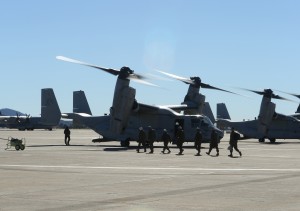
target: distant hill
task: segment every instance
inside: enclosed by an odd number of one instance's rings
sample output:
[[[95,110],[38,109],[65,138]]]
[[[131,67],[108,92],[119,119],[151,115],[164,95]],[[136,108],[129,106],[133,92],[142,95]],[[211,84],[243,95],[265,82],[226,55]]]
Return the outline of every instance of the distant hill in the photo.
[[[4,109],[0,109],[0,115],[3,116],[16,116],[18,114],[20,116],[24,116],[25,114],[15,110],[7,108],[2,108]]]

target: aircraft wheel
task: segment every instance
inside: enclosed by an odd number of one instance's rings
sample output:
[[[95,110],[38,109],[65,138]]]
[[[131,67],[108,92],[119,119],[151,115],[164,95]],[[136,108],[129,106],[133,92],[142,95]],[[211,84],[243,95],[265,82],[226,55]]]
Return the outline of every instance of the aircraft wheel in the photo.
[[[25,145],[22,144],[20,148],[22,150],[24,150],[25,149]]]
[[[18,145],[16,145],[15,148],[17,151],[20,150],[20,146]]]
[[[129,138],[123,141],[121,141],[121,146],[124,147],[129,147],[130,146],[130,142]]]
[[[263,138],[259,139],[259,142],[265,142],[265,140],[266,139]]]
[[[270,138],[270,143],[275,143],[276,141],[275,137],[274,139],[273,137],[271,140]]]

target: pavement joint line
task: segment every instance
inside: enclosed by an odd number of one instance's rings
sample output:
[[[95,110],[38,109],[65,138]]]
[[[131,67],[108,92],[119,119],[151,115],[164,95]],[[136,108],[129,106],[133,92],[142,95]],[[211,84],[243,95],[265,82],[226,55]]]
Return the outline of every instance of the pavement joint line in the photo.
[[[1,164],[0,167],[7,167],[5,168],[11,167],[16,168],[14,167],[27,168],[56,168],[77,169],[101,169],[122,170],[168,170],[189,171],[268,171],[287,172],[300,172],[300,168],[287,168],[283,169],[269,168],[200,168],[178,167],[141,167],[119,166],[77,166],[71,165],[73,166],[47,165],[17,165]]]

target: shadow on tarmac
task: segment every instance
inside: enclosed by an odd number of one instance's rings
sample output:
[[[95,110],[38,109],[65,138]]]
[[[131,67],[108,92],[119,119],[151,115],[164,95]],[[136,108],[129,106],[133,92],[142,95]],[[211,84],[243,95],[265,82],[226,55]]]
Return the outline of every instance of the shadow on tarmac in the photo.
[[[64,144],[60,144],[62,145],[26,145],[26,147],[77,147],[81,146],[82,148],[82,146],[93,147],[98,147],[100,146],[90,145],[71,145],[67,146]]]

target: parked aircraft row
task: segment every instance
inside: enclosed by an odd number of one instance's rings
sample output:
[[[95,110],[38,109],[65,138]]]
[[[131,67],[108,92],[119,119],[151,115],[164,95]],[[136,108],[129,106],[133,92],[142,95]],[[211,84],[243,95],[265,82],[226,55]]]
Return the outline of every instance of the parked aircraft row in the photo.
[[[221,89],[202,83],[200,77],[185,78],[161,71],[158,72],[181,81],[189,85],[188,91],[181,105],[169,106],[156,106],[148,105],[138,102],[135,98],[136,90],[129,86],[130,80],[133,80],[144,83],[145,77],[136,73],[128,67],[123,67],[119,70],[101,67],[65,57],[58,56],[57,59],[99,69],[108,73],[118,76],[116,84],[112,106],[110,109],[110,114],[106,116],[92,116],[84,93],[80,93],[74,92],[73,113],[64,116],[71,118],[89,127],[101,135],[106,139],[120,140],[122,146],[128,146],[130,140],[137,140],[139,126],[146,127],[150,125],[154,127],[160,136],[164,128],[168,130],[174,139],[176,131],[177,124],[183,127],[187,135],[186,140],[192,141],[193,139],[196,127],[199,127],[203,134],[206,141],[210,140],[211,131],[217,131],[220,139],[225,135],[211,122],[215,121],[209,105],[205,100],[205,96],[199,93],[200,87],[214,89],[234,94],[236,93]],[[285,99],[277,95],[274,95],[272,90],[267,89],[262,92],[252,91],[263,96],[261,107],[258,118],[252,121],[234,123],[228,120],[219,118],[217,123],[229,127],[233,127],[245,137],[258,138],[261,142],[268,138],[272,142],[279,138],[284,139],[290,138],[300,139],[300,121],[294,117],[276,113],[275,110],[275,104],[271,102],[271,98]],[[80,102],[84,102],[83,107],[80,107]],[[82,99],[76,98],[81,95]]]
[[[98,69],[110,74],[117,76],[113,100],[109,115],[99,116],[93,116],[85,95],[83,91],[75,91],[73,94],[73,113],[67,113],[61,114],[56,98],[52,89],[42,89],[41,117],[31,117],[28,115],[4,116],[0,116],[0,124],[4,124],[9,128],[17,128],[21,130],[44,129],[52,129],[52,127],[57,125],[61,117],[72,119],[76,122],[86,126],[92,129],[103,137],[103,140],[119,140],[122,146],[129,146],[131,140],[138,140],[138,128],[150,126],[156,130],[158,137],[160,137],[164,129],[167,129],[173,140],[179,125],[183,128],[185,132],[187,141],[193,141],[196,128],[200,128],[204,141],[209,141],[214,130],[218,135],[219,139],[223,138],[224,132],[215,126],[215,119],[212,113],[209,103],[205,101],[205,96],[200,93],[200,88],[206,88],[226,92],[232,94],[237,94],[235,93],[203,83],[199,77],[194,77],[186,78],[182,77],[162,71],[160,73],[183,82],[189,85],[187,93],[182,103],[177,105],[148,105],[137,101],[135,97],[136,90],[130,86],[130,80],[149,85],[154,85],[146,81],[146,76],[136,73],[128,67],[123,67],[119,70],[110,68],[106,68],[72,59],[58,55],[57,59],[82,65]],[[258,91],[248,90],[263,96],[260,109],[257,119],[249,121],[235,122],[230,121],[230,117],[224,103],[217,106],[217,124],[226,127],[233,127],[246,138],[256,138],[263,142],[266,138],[273,142],[277,139],[300,139],[300,122],[296,117],[300,114],[290,115],[285,115],[275,112],[275,105],[271,100],[272,98],[285,100],[285,98],[275,95],[271,89],[267,89],[263,91]]]

